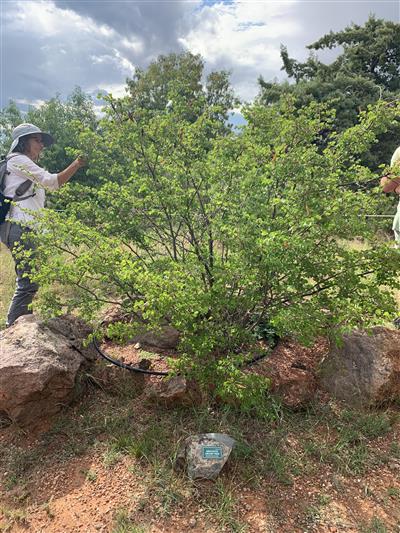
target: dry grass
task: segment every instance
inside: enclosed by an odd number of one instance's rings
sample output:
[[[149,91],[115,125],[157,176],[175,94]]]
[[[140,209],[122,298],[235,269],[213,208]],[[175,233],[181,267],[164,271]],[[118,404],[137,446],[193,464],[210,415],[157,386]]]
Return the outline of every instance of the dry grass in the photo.
[[[15,273],[13,260],[9,251],[3,244],[0,244],[0,329],[4,329],[7,310],[15,288]]]

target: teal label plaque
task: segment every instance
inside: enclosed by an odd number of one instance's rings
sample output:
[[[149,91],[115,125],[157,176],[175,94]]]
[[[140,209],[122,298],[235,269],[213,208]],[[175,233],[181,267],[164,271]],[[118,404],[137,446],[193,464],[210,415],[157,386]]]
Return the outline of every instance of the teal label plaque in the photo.
[[[221,459],[223,458],[223,454],[222,447],[218,446],[203,446],[202,449],[202,458],[205,459],[215,460],[216,459]]]

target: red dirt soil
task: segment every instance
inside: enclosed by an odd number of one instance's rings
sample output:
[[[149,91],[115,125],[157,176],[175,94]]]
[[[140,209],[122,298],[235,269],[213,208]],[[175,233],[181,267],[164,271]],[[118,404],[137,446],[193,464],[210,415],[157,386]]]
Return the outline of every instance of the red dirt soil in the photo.
[[[207,482],[189,483],[181,474],[172,474],[180,496],[174,500],[168,484],[161,476],[157,482],[156,467],[131,455],[120,455],[110,465],[104,461],[105,447],[109,434],[98,434],[94,444],[89,446],[79,455],[60,458],[60,452],[69,444],[74,425],[83,416],[78,405],[69,408],[64,415],[71,421],[64,434],[62,427],[30,469],[11,487],[7,483],[10,473],[0,467],[0,531],[43,533],[118,533],[179,533],[183,532],[212,533],[242,531],[252,533],[349,532],[381,532],[400,533],[400,457],[393,457],[378,465],[370,464],[365,475],[341,475],[329,464],[315,461],[312,467],[292,476],[292,482],[287,484],[267,475],[255,486],[236,472],[234,462],[221,476],[226,498],[231,494],[235,500],[229,516],[227,503],[213,511],[210,505],[216,498],[218,484]],[[108,404],[108,386],[127,378],[123,371],[100,364],[94,376],[103,389],[92,389],[83,401],[88,415]],[[38,428],[33,436],[11,427],[0,429],[0,447],[35,452],[43,443],[42,434],[47,428]],[[312,369],[327,346],[321,343],[318,350],[305,350],[290,343],[278,348],[285,351],[292,350],[292,357]],[[143,405],[140,396],[123,399],[135,414],[133,424],[152,424],[155,407]],[[398,417],[390,433],[368,442],[367,446],[383,453],[400,442],[400,425]],[[132,346],[121,349],[107,345],[107,349],[112,355],[135,364],[142,356],[140,351]],[[296,456],[301,446],[298,434],[293,430],[286,436],[285,447]],[[155,355],[151,362],[158,368],[166,368],[163,357]],[[120,511],[125,510],[125,529],[117,524]],[[400,407],[393,407],[391,413],[394,417],[400,413]],[[168,506],[164,503],[168,495],[172,498]],[[329,403],[329,398],[321,397],[319,401]],[[147,382],[146,378],[141,381],[144,388]],[[316,426],[315,432],[324,430]]]

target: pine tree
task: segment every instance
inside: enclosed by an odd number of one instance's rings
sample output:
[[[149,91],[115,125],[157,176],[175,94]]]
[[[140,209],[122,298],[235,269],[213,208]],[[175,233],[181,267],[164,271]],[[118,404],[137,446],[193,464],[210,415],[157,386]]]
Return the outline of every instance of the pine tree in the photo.
[[[400,24],[371,16],[364,26],[353,24],[338,32],[331,32],[307,47],[310,51],[310,57],[303,63],[291,58],[286,47],[281,46],[282,69],[296,83],[270,83],[259,77],[260,90],[259,100],[268,106],[278,101],[282,95],[291,94],[296,97],[298,107],[302,107],[314,100],[320,102],[330,102],[336,111],[335,129],[341,131],[357,123],[359,112],[379,99],[394,100],[400,96]],[[379,138],[379,142],[365,154],[363,162],[375,170],[380,164],[388,162],[393,151],[398,144],[400,135],[400,126],[397,121],[390,130]],[[332,63],[326,64],[319,60],[317,51],[329,49],[339,49],[343,49]]]

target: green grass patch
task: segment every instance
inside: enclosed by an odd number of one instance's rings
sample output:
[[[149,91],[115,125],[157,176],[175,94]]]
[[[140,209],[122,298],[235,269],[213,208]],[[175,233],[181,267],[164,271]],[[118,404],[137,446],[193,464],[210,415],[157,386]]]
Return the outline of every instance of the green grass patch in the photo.
[[[339,472],[350,475],[363,474],[369,467],[387,462],[387,454],[383,454],[368,444],[376,439],[389,433],[397,420],[397,416],[391,416],[383,412],[364,412],[346,409],[338,415],[328,415],[321,423],[321,427],[325,426],[325,431],[321,432],[307,431],[302,445],[305,452],[317,462],[330,464]]]
[[[361,474],[386,460],[400,456],[400,447],[397,442],[385,443],[384,450],[373,442],[390,433],[399,420],[389,412],[345,410],[335,412],[327,406],[316,405],[305,411],[299,412],[282,411],[279,418],[271,422],[215,405],[192,408],[168,410],[143,406],[133,391],[129,401],[125,390],[106,388],[92,390],[91,394],[83,398],[80,405],[65,410],[50,431],[43,435],[33,448],[24,449],[17,444],[0,445],[0,472],[9,472],[4,480],[6,488],[11,489],[17,484],[27,483],[33,470],[45,470],[50,463],[67,461],[77,454],[88,453],[103,457],[104,464],[110,468],[123,458],[125,467],[143,484],[145,492],[133,511],[120,510],[114,517],[113,533],[148,531],[131,519],[141,509],[153,508],[155,516],[165,517],[178,512],[191,501],[208,510],[211,522],[228,531],[245,532],[247,527],[241,521],[237,499],[238,486],[257,488],[268,483],[290,485],[296,477],[315,473],[322,463],[333,466],[333,470],[349,475]],[[237,442],[230,459],[216,483],[200,490],[197,485],[173,469],[177,449],[187,436],[204,432],[222,432],[231,435]],[[306,527],[318,523],[320,510],[330,502],[328,495],[321,494],[317,499],[304,508],[300,518]],[[94,471],[83,471],[87,482],[96,483],[98,474]],[[392,503],[397,501],[398,493],[394,488],[384,496]]]
[[[238,519],[237,501],[232,488],[222,480],[218,479],[212,492],[208,497],[208,500],[205,506],[209,514],[211,514],[217,521],[220,527],[233,533],[245,533],[248,529],[247,525],[242,522]]]
[[[0,531],[5,532],[10,531],[16,524],[23,527],[26,525],[27,515],[26,510],[17,508],[11,508],[7,506],[1,505],[0,510],[1,514],[5,517],[5,522],[0,522]]]
[[[394,458],[399,459],[400,459],[400,444],[396,442],[392,442],[390,445],[390,453]]]
[[[24,483],[26,475],[34,468],[40,460],[41,454],[40,448],[24,449],[12,444],[9,444],[0,446],[0,466],[8,475],[3,479],[6,490],[11,490],[18,484]]]
[[[377,517],[373,517],[369,523],[365,523],[361,524],[360,529],[360,533],[389,533],[390,529],[389,531],[383,521]]]
[[[149,529],[141,525],[135,524],[132,519],[129,512],[125,509],[117,509],[114,515],[113,522],[113,528],[111,533],[148,533]]]
[[[173,470],[169,461],[158,463],[153,463],[151,471],[151,476],[149,480],[148,493],[154,502],[153,506],[155,513],[162,517],[171,515],[186,499],[192,496],[192,489],[190,481],[185,477],[177,475]]]
[[[400,488],[394,487],[389,487],[386,492],[389,497],[393,499],[400,500]]]

